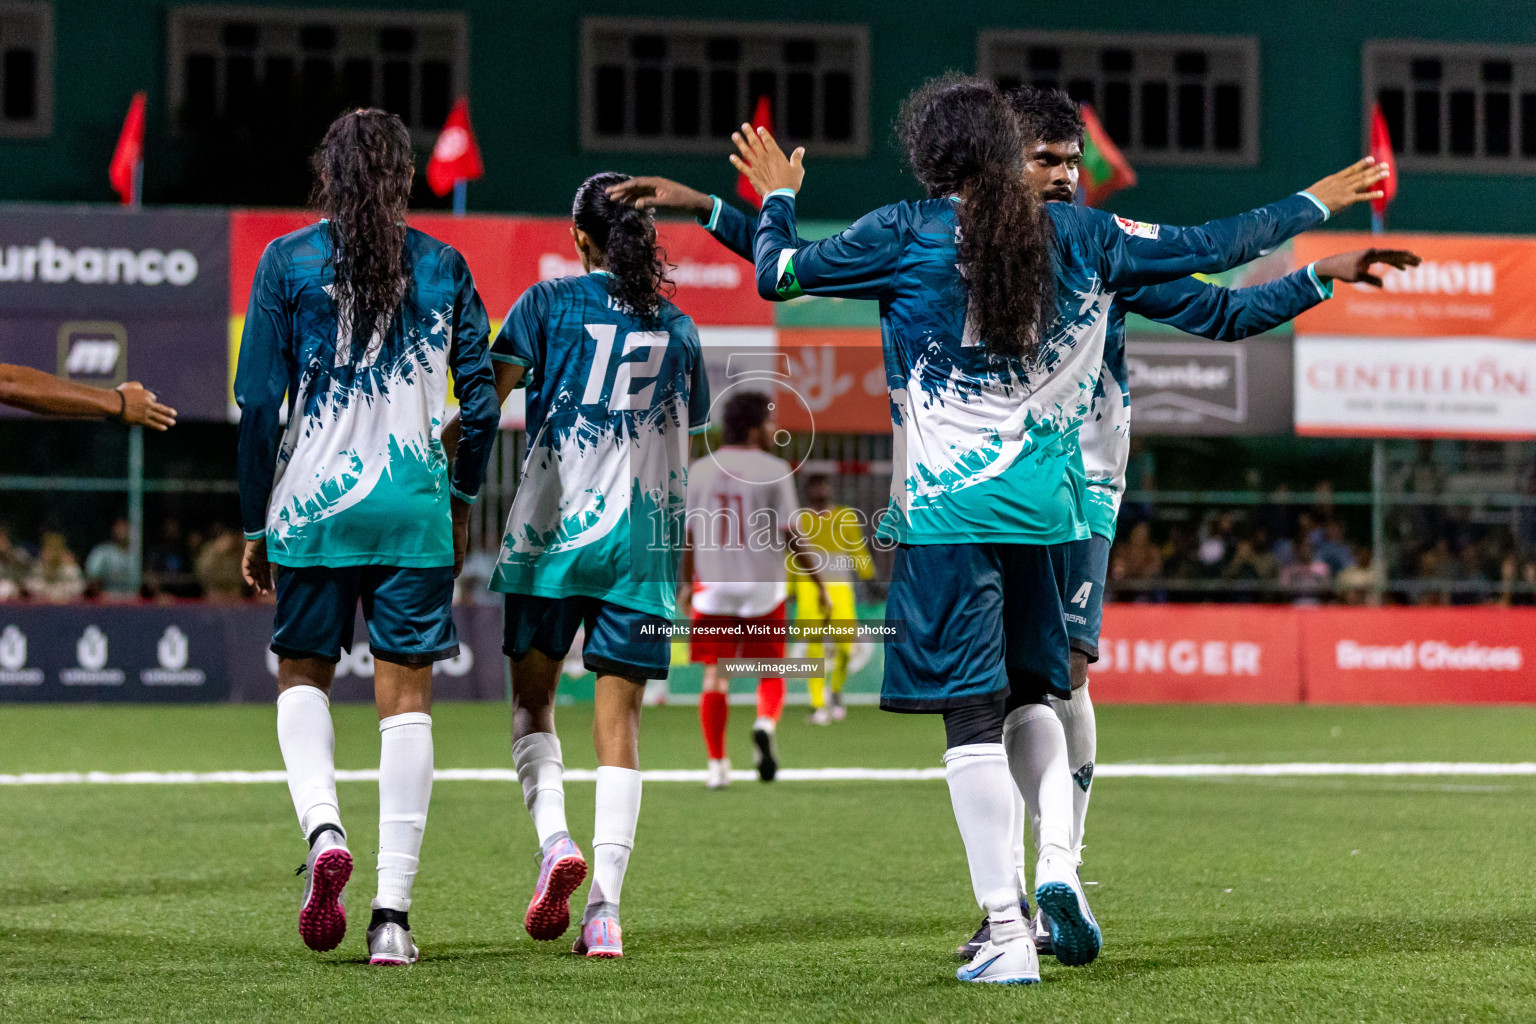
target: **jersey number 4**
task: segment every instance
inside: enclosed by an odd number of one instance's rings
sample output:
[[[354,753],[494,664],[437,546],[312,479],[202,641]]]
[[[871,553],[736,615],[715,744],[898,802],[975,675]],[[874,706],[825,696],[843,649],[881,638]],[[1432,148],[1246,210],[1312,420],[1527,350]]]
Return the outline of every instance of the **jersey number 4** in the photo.
[[[656,378],[666,353],[669,337],[666,332],[631,332],[625,336],[621,359],[617,364],[608,408],[613,411],[649,409],[656,385]],[[600,404],[613,356],[617,326],[610,324],[589,324],[584,327],[598,344],[583,394],[582,405]],[[643,362],[623,359],[640,350],[647,349]],[[639,390],[632,390],[634,383],[649,379]]]

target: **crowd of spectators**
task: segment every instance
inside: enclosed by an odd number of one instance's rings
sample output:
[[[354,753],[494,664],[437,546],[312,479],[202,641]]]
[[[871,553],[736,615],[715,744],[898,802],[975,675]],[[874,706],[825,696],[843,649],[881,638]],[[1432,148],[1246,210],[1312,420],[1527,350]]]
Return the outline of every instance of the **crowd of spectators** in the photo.
[[[113,521],[108,537],[88,549],[83,560],[71,549],[62,531],[43,531],[34,545],[16,541],[6,527],[0,527],[0,599],[62,604],[81,600],[128,601],[157,598],[238,601],[250,595],[241,578],[243,539],[238,531],[219,523],[185,533],[178,518],[166,518],[145,542],[143,575],[136,582],[130,540],[130,526],[126,518]]]
[[[1414,460],[1398,468],[1387,482],[1389,500],[1383,516],[1382,564],[1378,564],[1368,506],[1335,507],[1333,484],[1323,481],[1305,498],[1279,487],[1267,503],[1228,509],[1128,505],[1121,515],[1119,536],[1111,554],[1109,598],[1130,601],[1203,601],[1449,605],[1477,604],[1536,605],[1536,505],[1489,500],[1489,494],[1453,486],[1427,441],[1417,446]],[[1526,502],[1536,497],[1535,460],[1518,477],[1513,494]]]

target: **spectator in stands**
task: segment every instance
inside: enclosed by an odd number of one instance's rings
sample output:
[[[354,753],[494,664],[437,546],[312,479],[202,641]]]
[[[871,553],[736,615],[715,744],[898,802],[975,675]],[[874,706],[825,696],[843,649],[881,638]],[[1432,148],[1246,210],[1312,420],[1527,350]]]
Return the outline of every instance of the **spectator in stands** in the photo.
[[[1517,552],[1509,552],[1502,561],[1500,569],[1500,584],[1496,603],[1506,606],[1523,606],[1536,605],[1536,560],[1522,559]]]
[[[51,603],[68,603],[81,597],[85,588],[85,580],[75,557],[68,548],[64,536],[56,531],[43,534],[39,555],[26,581],[25,589],[31,597]]]
[[[1187,524],[1179,523],[1172,526],[1162,559],[1163,577],[1170,580],[1196,580],[1207,577],[1206,568],[1199,558],[1199,543],[1196,534]]]
[[[1352,605],[1378,604],[1379,582],[1372,549],[1366,545],[1360,545],[1355,548],[1350,564],[1336,573],[1334,580],[1335,591],[1344,603]]]
[[[1322,541],[1315,548],[1316,557],[1327,565],[1332,575],[1336,575],[1355,565],[1354,553],[1345,539],[1343,524],[1337,519],[1330,519],[1324,524]]]
[[[1489,602],[1495,595],[1494,577],[1485,567],[1480,545],[1468,543],[1462,546],[1456,559],[1453,573],[1457,588],[1451,602],[1458,605],[1481,604]]]
[[[1518,511],[1516,537],[1518,543],[1525,551],[1536,551],[1536,456],[1534,456],[1522,474],[1519,486],[1519,491],[1526,501],[1532,503],[1520,507]]]
[[[1115,581],[1127,584],[1135,599],[1148,600],[1147,590],[1137,585],[1158,579],[1162,573],[1163,564],[1160,549],[1152,542],[1150,523],[1140,522],[1132,528],[1128,541],[1116,549],[1110,574]]]
[[[110,539],[95,546],[88,554],[85,567],[85,576],[89,586],[109,599],[124,600],[137,598],[139,590],[135,563],[130,543],[131,526],[126,518],[118,518],[112,523]]]
[[[1290,502],[1292,491],[1287,483],[1281,482],[1274,489],[1271,503],[1259,507],[1256,518],[1256,524],[1278,543],[1283,539],[1287,540],[1295,535],[1296,518],[1294,508]],[[1289,549],[1283,552],[1277,548],[1273,552],[1278,558],[1283,554],[1288,555],[1280,561],[1288,561]]]
[[[1272,581],[1278,577],[1278,567],[1272,554],[1258,546],[1258,541],[1266,539],[1262,530],[1256,530],[1253,535],[1240,538],[1236,541],[1231,558],[1221,569],[1221,577],[1230,583]],[[1260,590],[1233,590],[1231,600],[1237,602],[1251,602],[1262,599]]]
[[[170,515],[162,520],[153,543],[148,546],[145,557],[146,574],[155,590],[176,597],[197,597],[199,591],[195,580],[189,546],[180,519]]]
[[[1208,514],[1202,526],[1203,537],[1200,541],[1197,553],[1198,560],[1205,569],[1205,575],[1219,574],[1222,566],[1234,552],[1236,545],[1235,515],[1230,511]]]
[[[194,573],[206,599],[216,602],[238,601],[245,597],[245,588],[240,568],[244,552],[244,540],[238,532],[218,524],[211,532],[211,536],[198,553],[194,568]]]
[[[1317,557],[1310,542],[1304,536],[1295,543],[1292,561],[1280,570],[1280,582],[1283,588],[1291,592],[1297,604],[1319,604],[1319,596],[1327,590],[1330,579],[1330,572],[1327,564]]]
[[[1449,604],[1451,596],[1450,586],[1455,582],[1454,560],[1447,541],[1442,538],[1419,555],[1417,577],[1419,584],[1415,603],[1424,606],[1437,606]]]
[[[22,596],[26,579],[32,568],[32,559],[25,551],[13,545],[8,530],[0,526],[0,599],[12,599]]]

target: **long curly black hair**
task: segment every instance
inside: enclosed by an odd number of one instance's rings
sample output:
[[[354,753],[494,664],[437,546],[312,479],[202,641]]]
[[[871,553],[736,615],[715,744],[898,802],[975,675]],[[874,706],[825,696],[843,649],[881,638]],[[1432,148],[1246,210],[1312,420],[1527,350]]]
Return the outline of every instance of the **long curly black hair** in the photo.
[[[958,264],[968,292],[968,325],[990,350],[1005,355],[1033,358],[1036,340],[1053,308],[1055,272],[1050,223],[1040,199],[1023,181],[1024,130],[1008,102],[992,82],[970,76],[948,75],[923,83],[905,102],[897,124],[897,136],[906,150],[913,173],[933,197],[958,195]]]
[[[629,175],[616,172],[601,172],[585,180],[575,193],[572,216],[575,227],[586,233],[600,252],[602,267],[609,275],[609,289],[619,303],[647,327],[658,323],[662,302],[673,294],[674,287],[667,274],[669,267],[664,250],[658,245],[653,213],[609,199],[607,188],[630,179]]]
[[[395,315],[410,281],[405,258],[406,214],[414,171],[414,155],[408,130],[398,116],[378,109],[358,109],[334,120],[311,160],[316,178],[311,201],[327,219],[331,248],[333,293],[338,323],[350,325],[352,337],[351,353],[354,363],[366,351],[375,332],[382,335]]]

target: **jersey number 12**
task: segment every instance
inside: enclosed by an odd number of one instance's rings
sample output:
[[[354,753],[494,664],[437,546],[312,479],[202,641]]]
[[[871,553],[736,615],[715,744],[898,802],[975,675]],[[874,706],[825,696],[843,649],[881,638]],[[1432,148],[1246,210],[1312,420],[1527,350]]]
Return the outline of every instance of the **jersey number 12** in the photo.
[[[649,409],[656,384],[655,378],[659,372],[666,353],[669,337],[666,332],[631,332],[625,336],[621,359],[616,368],[609,406],[610,411]],[[582,405],[600,404],[614,350],[617,326],[610,324],[587,324],[584,329],[597,341],[596,352],[583,393]],[[622,359],[643,348],[647,350],[644,361]],[[635,391],[631,390],[634,382],[650,378],[649,382]]]

